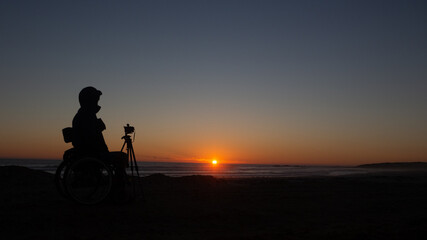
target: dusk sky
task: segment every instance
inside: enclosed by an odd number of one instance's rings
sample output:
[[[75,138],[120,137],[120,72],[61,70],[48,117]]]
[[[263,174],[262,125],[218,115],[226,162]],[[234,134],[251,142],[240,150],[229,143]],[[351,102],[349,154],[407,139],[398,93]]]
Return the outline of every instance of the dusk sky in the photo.
[[[267,1],[0,1],[0,99],[1,113],[0,158],[61,159],[63,152],[72,146],[63,142],[61,129],[70,125],[79,107],[78,94],[85,86],[93,86],[104,92],[99,103],[102,108],[98,115],[108,125],[104,135],[110,151],[119,151],[122,144],[123,126],[128,122],[136,128],[135,151],[139,161],[170,161],[201,162],[215,158],[224,163],[322,164],[347,165],[391,161],[427,161],[427,1],[344,1]]]

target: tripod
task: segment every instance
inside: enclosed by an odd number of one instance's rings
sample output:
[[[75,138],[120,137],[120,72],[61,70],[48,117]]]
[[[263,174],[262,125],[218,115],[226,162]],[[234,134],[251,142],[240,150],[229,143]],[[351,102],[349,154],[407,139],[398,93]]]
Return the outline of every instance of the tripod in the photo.
[[[126,135],[121,138],[124,139],[123,147],[122,145],[121,151],[123,152],[124,147],[126,146],[126,151],[128,162],[128,166],[130,166],[131,172],[131,177],[130,181],[132,186],[134,196],[136,196],[136,188],[135,177],[137,177],[137,182],[139,186],[141,191],[142,197],[144,197],[144,196],[140,182],[141,178],[140,178],[138,166],[136,160],[135,153],[133,147],[131,136],[127,135],[132,132],[127,130],[125,126],[125,134]],[[126,126],[129,127],[129,124]],[[136,176],[135,174],[136,171]]]

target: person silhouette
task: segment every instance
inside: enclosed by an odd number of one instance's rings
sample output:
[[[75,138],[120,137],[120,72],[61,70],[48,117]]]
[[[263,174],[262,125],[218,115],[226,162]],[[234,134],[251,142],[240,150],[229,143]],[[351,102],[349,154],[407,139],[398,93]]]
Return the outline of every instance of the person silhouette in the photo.
[[[104,123],[99,117],[98,119],[96,115],[101,108],[98,104],[102,92],[91,86],[82,89],[79,94],[79,98],[80,108],[73,119],[72,123],[73,133],[73,138],[72,143],[74,147],[81,155],[98,158],[103,161],[110,163],[116,168],[115,175],[116,188],[119,193],[123,192],[126,174],[127,156],[124,152],[110,152],[106,144],[102,132],[107,129]]]
[[[102,133],[106,129],[105,125],[101,119],[98,119],[96,115],[101,108],[98,104],[102,92],[91,86],[82,89],[79,94],[80,109],[79,109],[72,122],[73,134],[73,143],[74,148],[85,155],[97,156],[109,152]]]

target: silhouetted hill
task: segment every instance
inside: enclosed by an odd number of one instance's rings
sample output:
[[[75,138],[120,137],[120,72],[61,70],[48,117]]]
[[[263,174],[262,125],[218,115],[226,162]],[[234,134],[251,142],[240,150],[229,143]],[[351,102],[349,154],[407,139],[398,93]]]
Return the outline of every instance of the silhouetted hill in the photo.
[[[2,166],[0,169],[0,185],[11,185],[23,187],[32,187],[41,185],[52,184],[53,179],[53,175],[49,173],[43,171],[30,169],[25,167],[19,166]]]
[[[394,169],[427,169],[427,162],[395,162],[391,163],[384,163],[366,164],[357,166],[357,167],[364,168],[375,168]]]

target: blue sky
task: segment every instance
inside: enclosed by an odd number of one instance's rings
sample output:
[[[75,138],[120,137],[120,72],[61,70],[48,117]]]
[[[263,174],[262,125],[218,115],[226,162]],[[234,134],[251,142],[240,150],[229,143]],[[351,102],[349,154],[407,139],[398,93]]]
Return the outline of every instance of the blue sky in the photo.
[[[121,147],[122,126],[128,122],[135,125],[138,134],[137,151],[140,160],[159,159],[181,161],[196,161],[215,157],[229,162],[270,163],[319,163],[348,164],[381,161],[427,160],[427,107],[427,4],[423,1],[3,1],[0,6],[0,76],[3,85],[0,91],[0,105],[2,109],[0,157],[60,158],[64,149],[70,147],[61,141],[61,128],[71,125],[71,120],[78,108],[77,95],[83,87],[91,85],[102,91],[100,117],[107,123],[107,130],[104,134],[111,151]]]

